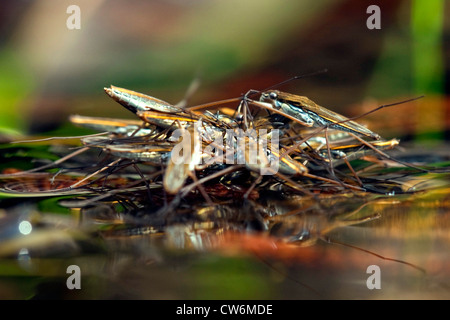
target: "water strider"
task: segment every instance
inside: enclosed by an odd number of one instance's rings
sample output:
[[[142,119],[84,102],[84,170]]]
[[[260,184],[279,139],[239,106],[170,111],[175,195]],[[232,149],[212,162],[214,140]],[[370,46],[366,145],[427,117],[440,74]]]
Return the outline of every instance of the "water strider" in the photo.
[[[304,96],[300,96],[275,90],[267,92],[262,92],[260,100],[262,102],[267,102],[273,105],[274,109],[281,110],[287,114],[293,116],[306,126],[311,127],[327,127],[339,130],[352,132],[378,140],[380,139],[380,135],[371,131],[362,125],[326,108],[320,106],[310,99]]]
[[[446,208],[445,192],[448,185],[444,157],[440,171],[425,173],[406,166],[385,152],[400,144],[395,138],[386,140],[356,122],[317,105],[310,100],[272,90],[262,92],[260,100],[252,100],[249,95],[243,99],[228,100],[239,112],[222,109],[222,102],[210,102],[207,110],[202,106],[184,107],[129,90],[112,86],[105,91],[138,117],[134,120],[73,116],[71,122],[103,133],[79,138],[80,146],[60,145],[55,149],[55,140],[41,141],[50,152],[55,152],[60,158],[39,160],[34,167],[32,161],[39,159],[33,148],[15,144],[4,147],[10,167],[26,162],[23,171],[4,171],[1,178],[5,212],[0,211],[0,230],[17,231],[18,219],[5,219],[18,198],[39,203],[41,210],[53,211],[57,206],[71,208],[70,216],[76,220],[67,225],[55,220],[34,219],[36,235],[25,239],[16,232],[8,233],[9,245],[0,244],[0,251],[10,258],[41,257],[52,253],[52,240],[57,235],[65,236],[61,246],[71,245],[69,252],[75,258],[78,252],[95,252],[101,257],[98,265],[137,270],[126,263],[131,260],[139,266],[164,266],[171,258],[164,251],[172,245],[184,250],[243,253],[249,252],[286,270],[277,275],[283,283],[298,279],[303,282],[302,274],[313,275],[306,281],[309,286],[323,293],[328,291],[314,276],[319,269],[321,274],[336,275],[334,279],[353,279],[370,264],[380,264],[386,278],[392,268],[396,272],[410,263],[424,268],[417,246],[413,247],[414,254],[405,256],[396,251],[388,251],[387,241],[400,247],[411,223],[396,222],[391,211],[416,200],[417,208],[426,208],[417,199],[424,191],[441,190],[441,195],[428,202],[439,201]],[[430,240],[441,243],[446,229],[445,213],[439,218],[444,232],[431,233],[432,207],[428,206]],[[388,222],[402,228],[403,236],[393,236],[383,229]],[[274,129],[279,130],[279,146],[261,145],[265,138],[269,142]],[[416,280],[423,275],[414,268],[406,268],[405,274]],[[67,228],[76,228],[77,235],[63,231],[44,233],[49,229]],[[318,297],[294,281],[292,285],[303,294]],[[194,152],[179,152],[181,162],[171,161],[172,155],[181,148]],[[248,134],[252,128],[258,134],[241,136],[234,134],[238,129]],[[180,140],[176,133],[192,137],[198,134],[198,139]],[[439,183],[417,185],[420,179]],[[300,270],[291,275],[289,267],[295,265]],[[272,174],[261,175],[261,169],[273,170]],[[30,248],[28,255],[20,251],[23,245]],[[394,216],[400,220],[406,214],[400,212]],[[260,151],[253,158],[250,148]],[[201,162],[206,158],[224,161]],[[248,148],[239,150],[239,142]],[[110,260],[103,259],[104,249]],[[257,281],[270,281],[265,276]],[[226,164],[227,155],[233,161]],[[353,208],[358,201],[360,208]],[[142,272],[147,276],[153,272]]]

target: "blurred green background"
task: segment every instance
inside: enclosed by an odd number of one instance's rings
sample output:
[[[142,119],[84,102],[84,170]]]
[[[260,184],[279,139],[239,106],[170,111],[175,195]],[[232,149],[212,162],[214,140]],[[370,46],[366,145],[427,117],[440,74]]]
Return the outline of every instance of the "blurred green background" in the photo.
[[[402,108],[393,114],[409,119],[409,123],[397,122],[389,115],[390,123],[380,120],[387,129],[386,134],[420,138],[445,139],[448,135],[450,107],[445,95],[449,93],[450,21],[450,5],[444,0],[419,1],[407,0],[364,1],[350,0],[257,0],[240,1],[232,0],[160,0],[156,1],[120,0],[49,0],[33,1],[19,0],[0,2],[0,126],[3,133],[39,134],[60,128],[71,114],[133,118],[131,114],[106,96],[102,88],[113,84],[149,94],[173,103],[180,101],[191,81],[198,76],[202,84],[191,100],[192,105],[237,96],[251,89],[262,89],[291,77],[327,68],[328,73],[292,82],[279,89],[310,97],[323,106],[345,114],[360,114],[366,108],[425,94],[427,98]],[[375,4],[381,8],[381,29],[368,30],[366,23],[368,18],[367,7]],[[66,9],[75,3],[81,10],[81,29],[69,30],[65,24],[71,15]],[[377,114],[367,119],[377,123]],[[386,116],[392,111],[379,111]]]

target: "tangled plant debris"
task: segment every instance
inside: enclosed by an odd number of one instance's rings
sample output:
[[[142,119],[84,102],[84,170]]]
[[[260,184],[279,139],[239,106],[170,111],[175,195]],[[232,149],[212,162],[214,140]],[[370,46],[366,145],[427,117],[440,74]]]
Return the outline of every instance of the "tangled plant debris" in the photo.
[[[384,151],[395,148],[400,142],[396,139],[386,140],[358,122],[361,117],[350,119],[318,105],[308,98],[275,90],[259,91],[251,90],[244,97],[214,102],[190,107],[183,101],[175,105],[147,95],[122,88],[112,86],[104,89],[108,95],[137,116],[136,120],[90,117],[75,115],[70,118],[73,124],[100,132],[78,138],[82,145],[71,152],[59,150],[60,158],[26,170],[6,169],[1,176],[3,193],[10,196],[47,197],[67,197],[58,202],[66,207],[80,209],[84,220],[102,221],[110,226],[100,232],[105,237],[129,235],[163,234],[178,244],[188,234],[192,247],[214,243],[208,235],[231,231],[246,232],[250,230],[266,233],[283,241],[311,245],[337,227],[369,221],[378,218],[377,214],[355,218],[351,216],[359,210],[341,211],[338,204],[351,201],[360,207],[367,203],[367,194],[388,194],[414,191],[403,187],[398,178],[410,172],[423,173],[429,170],[394,159]],[[397,167],[393,174],[381,174],[377,168]]]

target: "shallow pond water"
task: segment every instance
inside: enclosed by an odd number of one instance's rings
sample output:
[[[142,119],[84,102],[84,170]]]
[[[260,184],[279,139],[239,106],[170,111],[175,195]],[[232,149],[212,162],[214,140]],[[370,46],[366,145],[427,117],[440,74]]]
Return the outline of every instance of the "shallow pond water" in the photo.
[[[406,160],[435,167],[434,172],[411,172],[406,174],[387,168],[368,172],[365,176],[378,177],[376,188],[385,192],[354,192],[320,195],[320,206],[314,199],[293,195],[283,197],[273,192],[256,200],[231,205],[227,202],[213,206],[186,207],[163,224],[147,218],[143,212],[131,214],[110,202],[99,202],[81,209],[75,207],[81,196],[54,194],[45,197],[28,188],[23,195],[3,193],[0,205],[0,298],[7,299],[246,299],[450,299],[450,183],[448,165],[450,155],[448,147],[443,146],[426,153],[413,149],[401,155]],[[79,266],[81,275],[81,290],[68,290],[66,282],[71,273],[66,269],[72,265]],[[17,185],[4,181],[3,186]]]

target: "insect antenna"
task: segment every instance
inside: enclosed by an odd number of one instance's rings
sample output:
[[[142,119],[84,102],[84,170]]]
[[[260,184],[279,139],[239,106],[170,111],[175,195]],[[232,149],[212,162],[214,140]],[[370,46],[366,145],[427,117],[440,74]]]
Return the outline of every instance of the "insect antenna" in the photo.
[[[294,76],[281,82],[268,87],[258,92],[263,92],[274,88],[279,87],[283,85],[292,81],[300,79],[317,75],[325,73],[329,72],[328,71],[328,69],[323,69],[311,73],[300,75]]]
[[[311,73],[302,75],[298,75],[290,78],[281,82],[268,87],[262,90],[251,89],[244,94],[239,97],[231,98],[217,101],[203,104],[190,107],[184,109],[191,111],[213,107],[220,105],[237,102],[241,102],[243,100],[247,100],[251,95],[259,94],[264,91],[268,90],[272,88],[280,86],[292,81],[295,80],[328,72],[328,69],[324,69]]]

